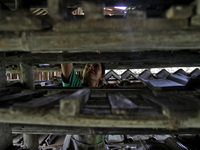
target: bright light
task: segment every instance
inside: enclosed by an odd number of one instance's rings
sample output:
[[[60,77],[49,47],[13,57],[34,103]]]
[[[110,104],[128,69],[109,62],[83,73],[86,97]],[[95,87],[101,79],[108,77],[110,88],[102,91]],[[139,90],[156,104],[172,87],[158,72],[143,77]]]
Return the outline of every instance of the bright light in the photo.
[[[124,10],[128,7],[125,6],[116,6],[113,8]]]
[[[107,8],[107,10],[113,11],[113,9]]]

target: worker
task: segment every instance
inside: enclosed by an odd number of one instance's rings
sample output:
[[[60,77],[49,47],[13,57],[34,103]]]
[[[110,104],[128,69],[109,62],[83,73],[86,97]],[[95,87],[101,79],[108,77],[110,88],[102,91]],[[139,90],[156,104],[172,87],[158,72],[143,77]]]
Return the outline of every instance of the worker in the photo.
[[[73,65],[71,63],[67,63],[65,64],[61,64],[62,74],[62,79],[63,87],[86,87],[84,86],[93,87],[99,87],[100,84],[105,76],[105,67],[103,63],[95,63],[87,64],[84,69],[83,72],[83,82],[82,84],[75,72],[74,69]]]
[[[82,84],[75,72],[74,69],[73,65],[71,63],[67,63],[65,64],[61,64],[62,74],[62,81],[63,87],[95,87],[110,88],[113,86],[109,84],[103,85],[99,85],[101,84],[103,79],[105,76],[105,67],[103,63],[91,63],[86,65],[83,71],[83,80]],[[70,136],[70,138],[72,141],[74,145],[75,149],[82,150],[89,150],[87,149],[94,150],[105,150],[104,135],[74,135]]]

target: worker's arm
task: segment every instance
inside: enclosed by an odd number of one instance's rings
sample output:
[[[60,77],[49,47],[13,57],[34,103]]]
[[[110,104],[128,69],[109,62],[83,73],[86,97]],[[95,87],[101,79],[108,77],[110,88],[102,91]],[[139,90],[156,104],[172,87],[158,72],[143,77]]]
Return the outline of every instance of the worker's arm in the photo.
[[[73,67],[72,63],[64,63],[66,64],[61,64],[61,68],[62,72],[63,75],[66,80],[69,80],[69,78],[71,74]]]

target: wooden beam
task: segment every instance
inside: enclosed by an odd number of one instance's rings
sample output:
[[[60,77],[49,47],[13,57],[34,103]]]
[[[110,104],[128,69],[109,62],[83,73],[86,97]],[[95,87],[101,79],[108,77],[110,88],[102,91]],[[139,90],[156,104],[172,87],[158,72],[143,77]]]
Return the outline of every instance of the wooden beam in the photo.
[[[78,115],[80,111],[84,104],[85,103],[86,103],[89,98],[90,94],[90,90],[88,89],[81,89],[83,90],[78,90],[78,91],[72,94],[67,97],[60,100],[60,114],[64,116],[74,116]]]
[[[31,12],[23,10],[19,10],[17,11],[2,11],[2,17],[0,23],[0,31],[12,31],[29,30],[41,30],[43,27],[42,20],[36,17],[35,15],[31,14]]]
[[[200,58],[199,60],[200,53],[197,51],[156,51],[146,52],[147,51],[139,53],[140,52],[118,52],[112,53],[114,52],[91,53],[65,53],[55,54],[57,53],[51,54],[52,53],[46,54],[37,54],[25,53],[20,54],[20,53],[15,56],[6,56],[6,65],[15,64],[19,62],[33,62],[36,64],[41,64],[45,63],[52,64],[70,63],[75,63],[74,66],[77,71],[81,71],[84,69],[84,65],[87,63],[101,62],[105,64],[106,69],[130,69],[145,68],[177,67],[190,67],[194,66],[195,67],[200,66]],[[40,67],[42,68],[36,67],[34,72],[40,72],[59,71],[61,70],[58,65],[57,68],[52,68],[52,66]],[[19,73],[14,70],[8,69],[8,73]]]
[[[36,91],[38,92],[30,92],[20,93],[8,95],[2,96],[0,100],[1,104],[5,104],[4,105],[8,104],[12,104],[16,102],[21,102],[29,100],[33,98],[37,98],[42,96],[47,92],[43,91],[44,92],[40,91]]]
[[[12,33],[4,33],[0,34],[0,51],[11,51],[42,52],[59,52],[63,51],[82,52],[90,51],[94,52],[109,51],[114,52],[121,51],[136,51],[161,50],[193,50],[200,49],[199,40],[200,36],[198,30],[174,30],[150,31],[135,31],[131,30],[122,32],[122,31],[90,32],[64,32],[60,33],[54,32],[32,32]]]
[[[39,147],[38,136],[34,134],[23,134],[24,142],[24,148],[27,149],[34,150],[38,150]]]
[[[69,93],[65,94],[67,93],[60,92],[60,93],[52,95],[42,97],[33,99],[27,102],[25,102],[22,104],[18,103],[13,105],[14,109],[31,109],[33,112],[33,110],[38,113],[39,112],[43,113],[43,114],[47,113],[49,109],[51,109],[54,105],[59,104],[59,100],[64,97],[66,97],[70,94]]]
[[[35,88],[34,83],[34,69],[32,65],[33,64],[27,63],[20,63],[20,81],[22,85],[26,88],[33,89]]]
[[[127,18],[125,19],[107,19],[89,20],[85,19],[81,20],[73,20],[62,22],[58,22],[54,24],[53,29],[55,31],[63,32],[72,31],[91,31],[95,32],[100,31],[114,31],[112,32],[120,31],[125,32],[123,31],[132,32],[138,31],[145,31],[143,30],[150,31],[169,30],[173,30],[177,29],[177,30],[189,28],[187,19],[169,19],[171,20],[160,18],[152,19],[140,18],[136,18],[131,16],[131,12],[129,12]]]
[[[79,134],[84,135],[90,134],[91,135],[114,135],[125,134],[123,135],[130,134],[136,135],[147,134],[191,134],[195,134],[200,132],[200,129],[191,128],[187,129],[172,130],[162,129],[142,128],[112,128],[114,127],[108,128],[101,128],[95,127],[97,128],[87,127],[73,127],[61,126],[41,125],[36,125],[18,124],[11,124],[12,129],[12,133],[19,134],[25,133],[28,134],[68,134],[75,135]]]
[[[4,88],[6,85],[6,75],[5,60],[5,53],[0,53],[0,88]]]
[[[1,137],[0,144],[0,149],[4,150],[8,148],[10,146],[12,146],[12,134],[10,124],[0,123],[0,139]],[[5,55],[4,53],[0,53],[0,86],[1,90],[3,88],[5,88],[6,84],[6,76],[5,72],[6,74],[5,63]]]
[[[113,94],[114,93],[110,93],[109,92],[108,97],[111,107],[112,113],[115,114],[127,114],[125,113],[129,111],[127,110],[131,110],[133,114],[133,112],[139,107],[130,100],[123,95],[119,93]]]

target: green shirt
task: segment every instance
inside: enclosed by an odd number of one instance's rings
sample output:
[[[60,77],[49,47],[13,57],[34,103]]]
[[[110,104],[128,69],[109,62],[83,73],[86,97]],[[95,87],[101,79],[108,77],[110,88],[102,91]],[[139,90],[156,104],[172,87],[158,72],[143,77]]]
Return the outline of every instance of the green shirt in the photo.
[[[74,70],[74,66],[73,68],[69,78],[69,80],[68,82],[62,74],[61,78],[62,76],[62,81],[63,87],[83,87],[80,80],[79,79]],[[91,135],[89,136],[85,135],[87,136],[83,135],[74,135],[73,137],[77,140],[84,143],[87,143],[87,139],[92,137]],[[102,135],[93,135],[93,140],[95,137],[95,140],[93,144],[97,144],[103,141],[104,141],[104,136]]]
[[[79,79],[74,70],[74,66],[71,73],[71,74],[69,78],[69,80],[68,82],[62,74],[61,78],[62,76],[62,81],[63,87],[83,87]]]

